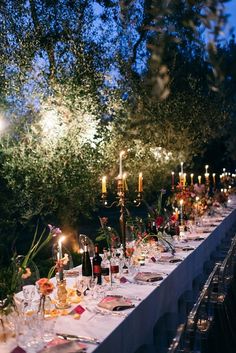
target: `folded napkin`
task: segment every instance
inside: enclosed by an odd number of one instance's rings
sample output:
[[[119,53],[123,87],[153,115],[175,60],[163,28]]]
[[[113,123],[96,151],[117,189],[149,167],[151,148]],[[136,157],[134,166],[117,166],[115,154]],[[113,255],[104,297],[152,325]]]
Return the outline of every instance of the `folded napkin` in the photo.
[[[48,343],[46,347],[42,349],[39,353],[82,353],[86,352],[86,346],[77,341],[69,341],[59,338],[55,338],[54,340]]]
[[[190,246],[186,246],[182,248],[182,251],[191,251],[195,249],[195,248]]]
[[[101,308],[113,311],[119,311],[131,308],[135,307],[134,306],[130,300],[118,295],[108,295],[100,301],[98,305]]]
[[[180,262],[184,259],[178,258],[172,258],[174,259],[170,259],[169,262],[170,263],[175,263]]]
[[[163,279],[163,276],[160,274],[153,272],[139,272],[139,274],[138,272],[134,278],[134,280],[138,281],[151,282],[159,281]]]
[[[11,353],[26,353],[26,351],[20,347],[18,346],[12,350]]]
[[[174,257],[173,254],[169,253],[162,253],[158,260],[160,262],[170,262],[168,261]]]

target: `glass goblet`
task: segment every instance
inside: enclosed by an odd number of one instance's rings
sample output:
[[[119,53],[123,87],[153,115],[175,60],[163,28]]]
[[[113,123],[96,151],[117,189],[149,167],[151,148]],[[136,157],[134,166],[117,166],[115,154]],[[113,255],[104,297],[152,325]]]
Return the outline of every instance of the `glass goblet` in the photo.
[[[24,299],[24,305],[25,309],[27,307],[28,309],[31,308],[32,302],[35,296],[36,292],[36,290],[35,285],[25,285],[22,290]]]

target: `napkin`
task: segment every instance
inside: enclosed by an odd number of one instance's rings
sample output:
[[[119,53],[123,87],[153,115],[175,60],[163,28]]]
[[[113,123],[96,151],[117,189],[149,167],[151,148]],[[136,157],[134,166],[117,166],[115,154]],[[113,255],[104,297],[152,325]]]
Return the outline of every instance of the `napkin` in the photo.
[[[20,347],[18,346],[12,350],[11,353],[26,353],[26,351]]]
[[[113,311],[119,311],[131,308],[135,307],[134,306],[130,300],[118,295],[107,295],[106,297],[101,300],[98,304],[98,306],[104,309],[110,310]]]
[[[160,274],[153,272],[140,272],[133,278],[137,281],[152,282],[159,281],[163,279],[163,276]]]
[[[77,341],[69,341],[59,338],[57,338],[50,342],[49,343],[49,344],[38,353],[82,353],[86,352],[86,346]]]

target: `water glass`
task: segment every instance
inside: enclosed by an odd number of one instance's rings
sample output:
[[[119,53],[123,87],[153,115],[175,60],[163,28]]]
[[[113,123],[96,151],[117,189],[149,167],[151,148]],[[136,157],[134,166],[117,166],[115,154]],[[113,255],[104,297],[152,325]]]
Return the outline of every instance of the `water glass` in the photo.
[[[27,314],[19,315],[15,322],[16,339],[18,346],[24,349],[28,353],[34,353],[41,349],[44,345],[43,338],[43,334],[42,317],[36,312],[32,312],[31,314]]]
[[[49,316],[45,315],[43,322],[43,337],[42,337],[44,342],[50,342],[55,336],[55,327],[56,319]]]

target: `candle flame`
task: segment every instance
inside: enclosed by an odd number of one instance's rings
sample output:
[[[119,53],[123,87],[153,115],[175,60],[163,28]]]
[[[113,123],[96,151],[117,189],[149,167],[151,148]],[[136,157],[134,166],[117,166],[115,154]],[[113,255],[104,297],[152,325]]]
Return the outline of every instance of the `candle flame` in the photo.
[[[61,236],[58,241],[58,243],[60,246],[65,239],[65,236]]]

